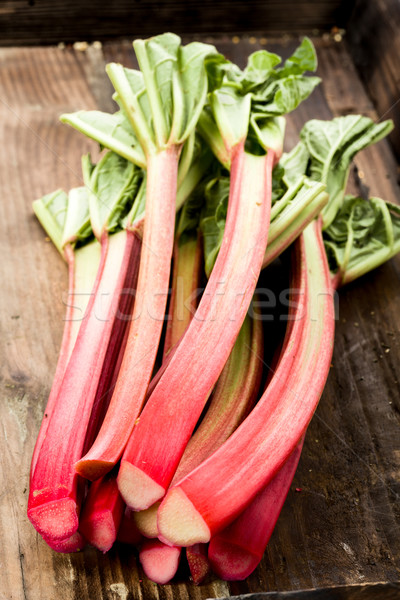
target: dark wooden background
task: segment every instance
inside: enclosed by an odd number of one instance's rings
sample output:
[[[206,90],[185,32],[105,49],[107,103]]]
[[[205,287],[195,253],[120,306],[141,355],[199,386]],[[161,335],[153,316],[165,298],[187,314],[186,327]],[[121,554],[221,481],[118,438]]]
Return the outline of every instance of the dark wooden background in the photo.
[[[148,0],[98,0],[94,3],[77,0],[5,0],[0,5],[0,45],[25,45],[50,44],[80,40],[88,41],[149,36],[169,30],[181,34],[196,34],[274,32],[311,31],[315,29],[327,30],[334,26],[344,26],[352,10],[353,0],[173,0],[166,1]]]

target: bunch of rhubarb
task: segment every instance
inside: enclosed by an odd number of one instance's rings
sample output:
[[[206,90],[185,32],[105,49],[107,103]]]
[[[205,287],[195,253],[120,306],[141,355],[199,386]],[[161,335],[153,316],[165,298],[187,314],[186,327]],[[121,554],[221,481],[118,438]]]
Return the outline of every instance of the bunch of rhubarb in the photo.
[[[172,579],[184,554],[194,583],[199,583],[212,571],[227,580],[248,577],[261,559],[293,480],[308,426],[322,394],[330,367],[334,337],[334,296],[336,288],[375,268],[400,250],[400,209],[378,198],[364,199],[344,195],[351,161],[357,152],[385,136],[392,128],[390,121],[376,124],[366,117],[354,116],[305,123],[297,146],[283,155],[285,116],[310,95],[320,79],[305,74],[317,69],[315,50],[307,37],[287,61],[265,50],[253,53],[243,71],[209,45],[195,42],[183,47],[178,36],[170,33],[133,43],[140,71],[110,63],[107,68],[119,109],[114,115],[90,110],[62,116],[62,120],[98,142],[102,152],[96,165],[86,155],[82,160],[84,186],[66,193],[59,190],[34,202],[34,212],[69,267],[69,299],[58,365],[31,463],[28,517],[50,547],[59,552],[74,552],[89,544],[106,553],[117,540],[137,547],[144,572],[158,584]],[[261,270],[278,259],[291,282],[287,326],[282,340],[276,337],[258,306],[257,285]],[[271,366],[266,365],[264,345],[275,350]]]

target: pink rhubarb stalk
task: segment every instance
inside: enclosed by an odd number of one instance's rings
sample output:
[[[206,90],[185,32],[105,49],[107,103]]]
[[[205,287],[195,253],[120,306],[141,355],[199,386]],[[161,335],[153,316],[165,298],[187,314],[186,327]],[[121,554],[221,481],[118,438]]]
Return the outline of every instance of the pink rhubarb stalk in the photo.
[[[82,533],[88,542],[99,550],[105,553],[111,548],[117,537],[117,533],[120,526],[125,508],[125,504],[118,490],[115,474],[111,473],[102,478],[92,483],[84,503],[79,521],[79,529]]]
[[[227,581],[243,580],[255,570],[262,558],[281,511],[297,468],[301,453],[303,442],[303,438],[281,469],[264,489],[258,493],[251,503],[238,518],[226,528],[212,538],[209,545],[208,556],[212,569],[217,576]]]
[[[132,321],[120,371],[105,419],[94,443],[85,456],[77,458],[76,471],[85,478],[95,480],[110,471],[120,458],[144,401],[155,361],[164,320],[173,246],[176,188],[179,147],[173,146],[165,150],[148,156],[147,172],[146,211],[139,273]]]
[[[122,459],[118,479],[119,488],[127,504],[136,510],[146,509],[163,496],[175,472],[187,443],[209,396],[227,360],[243,322],[257,282],[267,242],[271,193],[271,174],[276,154],[272,150],[265,156],[255,156],[246,153],[241,142],[236,148],[232,161],[230,197],[226,225],[221,249],[198,308],[172,359],[147,403],[134,429]]]
[[[51,549],[59,553],[72,553],[81,551],[85,547],[86,543],[85,539],[81,533],[77,531],[73,535],[68,538],[64,540],[55,541],[44,538],[44,540]]]
[[[152,581],[159,584],[166,584],[174,577],[178,569],[181,552],[181,548],[173,546],[168,546],[163,544],[158,540],[145,540],[142,545],[140,550],[139,557],[140,562],[147,577]]]
[[[43,440],[45,439],[49,421],[54,408],[64,375],[76,338],[73,334],[74,318],[74,302],[75,280],[75,258],[73,249],[69,243],[64,249],[64,253],[68,268],[68,303],[65,317],[65,321],[60,351],[51,390],[47,402],[43,418],[32,456],[30,471],[30,477],[32,477]]]
[[[207,541],[236,518],[259,492],[275,475],[287,460],[305,431],[318,403],[328,375],[333,347],[334,319],[333,295],[330,283],[330,277],[319,222],[314,222],[305,231],[297,244],[297,252],[301,254],[301,270],[300,299],[296,311],[296,318],[286,337],[284,355],[267,389],[254,409],[237,430],[220,449],[176,485],[170,489],[158,511],[158,527],[161,538],[169,543],[185,546]]]
[[[213,391],[208,409],[197,429],[188,442],[172,481],[172,485],[178,481],[195,468],[225,442],[251,410],[257,398],[262,374],[263,338],[262,322],[257,315],[254,321],[246,317],[232,351]],[[145,537],[153,538],[158,536],[157,517],[158,501],[149,508],[135,513],[135,519],[138,527]]]
[[[118,329],[126,325],[126,319],[118,319],[119,312],[126,301],[126,295],[121,293],[124,289],[133,287],[140,254],[140,241],[133,231],[123,231],[109,237],[105,234],[102,240],[102,251],[99,268],[92,296],[88,304],[87,315],[81,325],[71,358],[66,369],[38,456],[31,480],[28,508],[28,516],[39,533],[47,539],[56,541],[68,538],[78,529],[79,498],[78,489],[78,477],[74,466],[84,450],[90,418],[95,419],[93,408],[107,350],[112,335],[119,335]]]

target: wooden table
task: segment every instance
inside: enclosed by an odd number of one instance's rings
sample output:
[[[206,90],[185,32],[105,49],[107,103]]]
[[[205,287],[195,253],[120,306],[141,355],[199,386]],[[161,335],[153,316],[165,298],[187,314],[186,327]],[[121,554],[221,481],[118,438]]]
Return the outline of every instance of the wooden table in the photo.
[[[286,503],[262,563],[247,581],[229,585],[214,578],[197,588],[182,578],[162,588],[145,579],[134,552],[120,545],[104,556],[90,548],[76,555],[57,555],[49,549],[27,520],[26,507],[30,458],[54,371],[62,332],[67,283],[66,268],[33,216],[30,202],[57,187],[69,188],[81,184],[80,156],[95,146],[78,133],[58,122],[61,112],[96,108],[112,111],[111,88],[104,73],[104,63],[113,59],[131,65],[134,57],[129,42],[113,42],[81,52],[68,48],[1,48],[0,53],[0,95],[1,249],[1,389],[0,419],[1,425],[0,600],[62,599],[66,600],[203,599],[253,593],[252,598],[282,598],[400,598],[400,561],[400,337],[400,257],[340,292],[335,351],[327,387],[308,432],[301,462]],[[287,148],[296,142],[297,133],[305,120],[357,112],[377,117],[354,68],[345,44],[328,39],[315,39],[323,83],[288,121]],[[349,187],[398,202],[397,169],[388,143],[384,142],[358,156]],[[261,40],[218,38],[214,41],[222,52],[243,66],[248,54],[262,46]],[[287,56],[295,42],[289,39],[268,43],[268,48]],[[318,591],[291,594],[283,592],[313,589]]]

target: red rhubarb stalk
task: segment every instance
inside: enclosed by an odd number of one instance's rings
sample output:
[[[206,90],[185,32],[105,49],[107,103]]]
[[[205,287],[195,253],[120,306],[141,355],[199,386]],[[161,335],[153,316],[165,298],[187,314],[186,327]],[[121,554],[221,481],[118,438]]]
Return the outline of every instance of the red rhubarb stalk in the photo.
[[[125,505],[118,491],[115,474],[111,473],[103,478],[92,483],[87,496],[85,500],[79,522],[79,529],[89,543],[101,551],[106,552],[111,548],[116,538],[122,519],[125,508]]]
[[[109,249],[108,242],[103,241],[101,264],[95,286],[95,291],[88,305],[88,315],[81,325],[73,353],[68,364],[57,399],[55,409],[50,417],[46,436],[42,443],[31,482],[28,509],[28,515],[38,532],[49,539],[58,540],[70,537],[78,528],[78,482],[74,464],[82,455],[91,416],[97,389],[108,344],[113,328],[114,320],[119,311],[121,298],[119,292],[125,287],[127,267],[132,267],[132,257],[137,257],[135,250],[140,249],[134,232],[121,232],[112,236]],[[119,321],[119,326],[125,326],[127,321]]]
[[[67,196],[61,189],[33,202],[33,209],[40,222],[67,264],[68,268],[68,295],[67,306],[64,321],[64,330],[55,374],[31,461],[31,476],[34,471],[42,443],[46,435],[48,424],[55,405],[65,371],[77,337],[80,325],[85,314],[95,280],[100,260],[100,245],[95,241],[86,244],[75,250],[75,243],[78,239],[83,242],[90,238],[91,230],[87,225],[89,214],[87,198],[84,188],[77,188],[70,191]],[[80,210],[77,215],[73,209],[78,201],[80,205]]]
[[[189,567],[192,580],[197,585],[201,584],[211,572],[211,567],[207,552],[207,544],[196,544],[186,549],[186,556]]]
[[[207,411],[197,429],[188,442],[178,467],[171,483],[177,482],[209,456],[220,446],[224,443],[251,410],[257,397],[262,373],[263,339],[262,323],[256,314],[256,319],[252,321],[246,317],[232,351],[213,391]],[[139,529],[146,537],[153,538],[158,536],[157,517],[158,501],[149,508],[135,513],[135,519]]]
[[[178,569],[181,552],[181,547],[169,546],[163,544],[158,540],[145,540],[142,545],[140,550],[139,557],[140,562],[147,577],[152,581],[159,584],[166,584],[174,577]]]
[[[125,506],[124,512],[118,532],[117,537],[117,541],[134,546],[138,545],[143,541],[143,537],[141,533],[138,529],[135,522],[134,517],[134,512],[130,508]]]
[[[165,151],[149,156],[147,168],[146,212],[139,273],[132,321],[118,379],[103,424],[93,445],[87,453],[76,465],[76,471],[87,479],[95,480],[109,471],[117,462],[124,448],[135,421],[142,407],[154,365],[163,324],[168,290],[174,231],[177,166],[179,153],[175,146]]]
[[[212,569],[217,576],[228,581],[242,580],[249,576],[258,565],[262,558],[281,511],[297,468],[301,454],[303,439],[280,470],[264,489],[258,493],[251,503],[238,518],[211,539],[208,551],[208,557]]]
[[[230,199],[224,238],[221,249],[198,308],[172,359],[147,403],[133,432],[123,456],[118,477],[119,488],[127,504],[136,510],[143,510],[162,498],[173,476],[188,441],[209,396],[227,360],[244,319],[256,285],[267,241],[270,205],[271,183],[271,173],[275,155],[273,151],[262,157],[245,153],[243,143],[238,145],[232,162]],[[151,434],[156,426],[157,436]]]
[[[77,531],[73,535],[68,538],[64,540],[55,541],[44,538],[49,547],[53,550],[60,553],[72,553],[81,551],[85,547],[86,543],[85,539],[81,533]]]
[[[285,352],[274,377],[257,405],[237,430],[222,447],[169,491],[158,512],[158,526],[161,537],[168,542],[185,546],[207,541],[236,518],[259,492],[276,474],[293,451],[299,440],[304,433],[318,403],[329,371],[333,346],[334,316],[332,292],[329,271],[324,251],[319,222],[315,222],[306,228],[296,249],[301,255],[303,275],[300,291],[305,300],[305,312],[297,312],[297,319],[289,332]],[[292,353],[294,348],[295,352],[290,371],[285,370],[286,356]],[[281,377],[286,381],[283,387]]]

